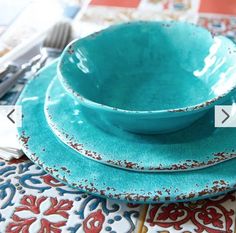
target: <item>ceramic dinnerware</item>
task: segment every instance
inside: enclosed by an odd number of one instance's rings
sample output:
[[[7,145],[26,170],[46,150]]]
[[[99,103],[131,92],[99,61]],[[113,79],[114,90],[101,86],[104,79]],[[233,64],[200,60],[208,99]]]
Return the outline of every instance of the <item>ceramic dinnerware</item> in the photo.
[[[172,132],[188,126],[201,117],[207,110],[220,103],[230,94],[236,83],[236,48],[233,42],[223,36],[214,36],[209,32],[201,27],[183,22],[134,22],[109,27],[109,28],[81,39],[73,41],[64,51],[58,65],[58,75],[65,89],[73,95],[81,104],[81,109],[87,117],[95,124],[104,128],[109,128],[111,124],[130,132],[148,134]]]

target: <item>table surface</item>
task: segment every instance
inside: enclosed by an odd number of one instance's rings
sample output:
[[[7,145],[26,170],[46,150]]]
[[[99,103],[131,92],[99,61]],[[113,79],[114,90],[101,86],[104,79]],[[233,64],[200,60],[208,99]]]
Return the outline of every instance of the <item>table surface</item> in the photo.
[[[185,232],[236,233],[235,225],[236,211],[236,192],[231,192],[226,195],[204,200],[192,202],[148,205],[131,204],[97,197],[69,188],[44,172],[25,157],[21,159],[8,162],[0,160],[0,233],[9,232],[13,233],[24,232],[65,232],[76,233],[80,232],[91,233],[106,232],[115,233],[132,232],[145,233],[155,232],[166,233]],[[189,21],[200,24],[216,34],[223,34],[236,41],[236,2],[232,0],[160,0],[93,0],[80,21],[75,21],[74,25],[78,34],[83,36],[115,23],[139,19],[168,20],[172,19]],[[4,98],[0,99],[0,105],[11,104],[24,86],[27,79],[23,78],[17,84]]]

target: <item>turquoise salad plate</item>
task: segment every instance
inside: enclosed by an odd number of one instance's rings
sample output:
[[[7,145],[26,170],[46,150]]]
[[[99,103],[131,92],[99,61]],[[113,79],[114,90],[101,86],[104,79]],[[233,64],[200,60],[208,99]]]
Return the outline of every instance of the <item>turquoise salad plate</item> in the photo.
[[[214,126],[214,112],[210,111],[209,113],[189,127],[174,133],[169,134],[153,135],[133,134],[111,125],[109,128],[98,127],[90,123],[80,110],[80,106],[61,86],[56,76],[48,87],[45,102],[45,115],[48,123],[57,137],[70,147],[86,157],[110,165],[122,168],[146,172],[175,171],[197,169],[204,168],[236,157],[234,150],[236,147],[235,138],[231,137],[233,129],[216,129]]]
[[[198,26],[184,22],[176,22],[135,22],[112,26],[107,29],[70,43],[64,51],[58,63],[58,76],[65,89],[81,104],[81,110],[91,122],[106,129],[113,125],[128,131],[145,134],[151,134],[171,132],[187,127],[202,116],[216,104],[222,103],[231,93],[236,85],[236,46],[231,40],[222,36],[214,36],[207,30]]]
[[[155,173],[135,172],[108,166],[86,158],[63,143],[57,138],[48,125],[45,116],[44,109],[46,94],[48,88],[53,78],[56,74],[56,69],[57,63],[52,63],[35,76],[28,84],[24,90],[17,104],[22,105],[23,117],[22,127],[18,128],[19,140],[26,155],[33,161],[57,179],[74,188],[96,195],[104,197],[142,203],[154,203],[161,202],[194,200],[217,195],[236,189],[236,175],[235,171],[236,163],[235,159],[229,160],[207,168],[185,172],[169,172]],[[236,131],[230,129],[222,134],[228,137],[221,137],[220,144],[227,144],[227,140],[236,137]],[[70,121],[70,113],[65,111],[61,118],[64,122]],[[66,93],[61,93],[63,97]],[[61,101],[59,99],[54,101]]]

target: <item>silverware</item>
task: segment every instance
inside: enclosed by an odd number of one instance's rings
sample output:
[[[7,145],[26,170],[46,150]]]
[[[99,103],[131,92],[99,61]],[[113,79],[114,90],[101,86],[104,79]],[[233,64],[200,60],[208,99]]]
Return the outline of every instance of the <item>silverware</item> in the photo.
[[[43,42],[40,50],[40,54],[37,55],[32,58],[29,62],[25,63],[14,73],[11,76],[0,83],[0,98],[6,94],[14,85],[19,78],[26,74],[26,72],[31,71],[32,75],[38,71],[39,69],[43,67],[49,57],[56,58],[62,51],[71,39],[72,30],[71,28],[71,24],[67,21],[62,21],[64,22],[59,22],[53,26],[46,37]],[[7,74],[9,72],[10,66],[9,68],[4,71],[3,70],[2,77]]]
[[[0,72],[0,81],[4,79],[7,75],[11,73],[15,73],[17,71],[18,67],[17,65],[12,64],[8,64],[2,68]]]
[[[26,72],[30,70],[33,65],[40,59],[40,56],[38,55],[34,57],[28,62],[23,64],[20,69],[19,69],[8,78],[6,79],[1,83],[0,84],[0,98],[6,94],[14,85],[19,78],[23,76]],[[14,69],[9,67],[5,72],[6,73],[5,76],[6,75],[10,72],[11,68],[12,70]],[[4,74],[4,72],[2,73]]]
[[[71,25],[68,21],[64,21],[56,24],[51,29],[46,37],[43,42],[40,50],[40,54],[35,56],[28,62],[24,64],[14,73],[10,77],[5,79],[4,77],[11,72],[16,71],[10,66],[5,68],[0,75],[4,79],[0,84],[0,98],[8,92],[14,85],[19,78],[26,74],[26,72],[31,71],[31,76],[33,76],[37,71],[43,67],[49,58],[54,58],[58,57],[65,47],[69,42],[72,38],[72,29]],[[24,153],[19,148],[0,147],[0,157],[6,160],[10,160],[15,158],[17,159],[21,157]]]
[[[42,45],[40,49],[40,55],[41,55],[40,59],[33,68],[33,72],[36,72],[44,66],[44,65],[50,56],[50,58],[55,58],[59,56],[67,44],[71,41],[72,37],[71,38],[72,32],[72,28],[70,22],[66,21],[62,21],[64,22],[59,22],[56,24],[54,26],[49,32],[47,36],[44,40]]]

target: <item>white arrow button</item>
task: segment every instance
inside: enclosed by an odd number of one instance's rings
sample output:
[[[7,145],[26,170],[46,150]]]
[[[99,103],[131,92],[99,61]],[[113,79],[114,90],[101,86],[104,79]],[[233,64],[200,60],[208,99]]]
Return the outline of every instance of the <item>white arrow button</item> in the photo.
[[[216,105],[215,108],[215,127],[236,127],[236,105]]]
[[[5,127],[9,127],[9,131],[11,127],[21,127],[22,125],[22,108],[21,106],[7,105],[0,105],[0,128],[2,124]]]

